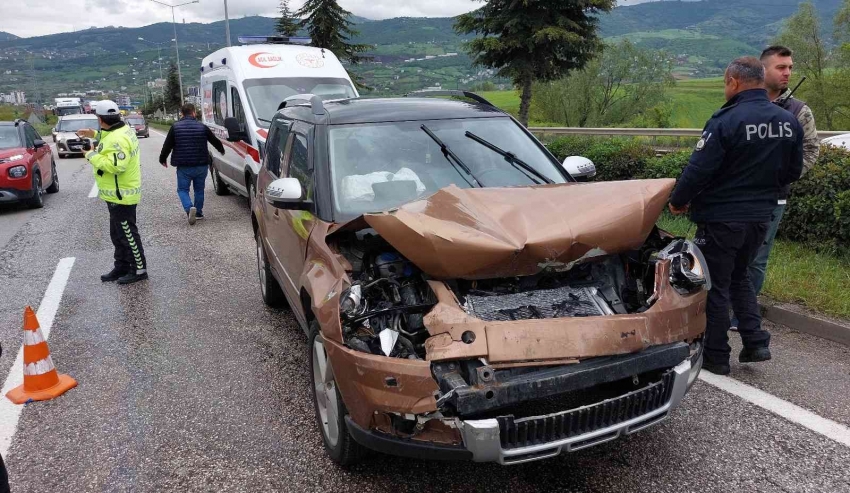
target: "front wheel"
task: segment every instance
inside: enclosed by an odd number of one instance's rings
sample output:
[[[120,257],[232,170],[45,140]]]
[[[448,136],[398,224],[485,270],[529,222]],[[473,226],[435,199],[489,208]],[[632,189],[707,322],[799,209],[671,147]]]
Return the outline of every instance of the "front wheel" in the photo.
[[[313,320],[310,325],[309,346],[309,358],[311,367],[312,383],[315,411],[319,429],[322,435],[324,446],[331,459],[343,466],[348,466],[358,462],[367,454],[367,449],[355,441],[348,431],[345,421],[347,411],[336,385],[334,375],[317,321]]]
[[[264,249],[263,242],[259,228],[255,235],[258,271],[262,297],[266,305],[273,308],[280,308],[286,305],[286,301],[284,295],[280,286],[272,274],[269,262]]]
[[[42,182],[40,174],[36,173],[33,176],[33,195],[27,202],[28,207],[33,208],[42,208],[44,205],[43,199],[43,195],[44,191],[42,187]]]

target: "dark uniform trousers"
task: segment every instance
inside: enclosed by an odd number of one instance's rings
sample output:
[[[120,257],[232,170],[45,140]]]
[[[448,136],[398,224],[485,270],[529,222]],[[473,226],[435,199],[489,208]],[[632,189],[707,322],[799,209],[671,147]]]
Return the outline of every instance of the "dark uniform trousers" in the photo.
[[[698,225],[695,241],[705,257],[711,278],[712,286],[708,294],[706,310],[707,320],[705,351],[706,359],[714,363],[728,363],[731,351],[728,341],[728,331],[730,326],[729,309],[730,300],[734,314],[738,320],[738,330],[745,348],[751,349],[768,347],[771,335],[760,326],[762,321],[754,289],[748,274],[748,267],[755,257],[766,236],[769,222],[745,222],[743,223],[702,223]]]
[[[126,273],[142,271],[146,270],[146,261],[140,236],[136,224],[136,205],[124,205],[107,202],[110,219],[110,236],[115,248],[114,257],[115,268]]]

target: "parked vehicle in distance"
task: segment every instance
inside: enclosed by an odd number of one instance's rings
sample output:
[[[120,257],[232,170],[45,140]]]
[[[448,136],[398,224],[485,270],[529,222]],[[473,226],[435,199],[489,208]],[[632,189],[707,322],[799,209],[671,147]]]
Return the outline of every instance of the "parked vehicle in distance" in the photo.
[[[576,159],[561,164],[522,124],[475,94],[445,91],[433,95],[467,97],[475,102],[422,98],[322,100],[314,95],[302,95],[267,117],[270,125],[252,213],[261,295],[268,306],[288,305],[307,336],[316,420],[328,455],[341,465],[356,462],[367,448],[409,457],[517,464],[597,445],[659,423],[679,405],[702,367],[706,296],[711,284],[704,258],[694,242],[665,233],[654,226],[676,182],[671,179],[577,183],[567,167],[590,174],[592,163]]]
[[[0,203],[22,202],[33,208],[43,208],[43,192],[56,193],[59,189],[58,174],[50,147],[41,137],[32,125],[21,119],[14,122],[0,122]]]
[[[71,98],[54,98],[54,114],[60,117],[70,115],[81,114],[85,113],[81,99],[77,97]]]
[[[73,154],[84,154],[83,146],[83,142],[76,134],[77,131],[83,129],[99,129],[99,124],[96,115],[78,114],[62,116],[53,130],[53,139],[56,143],[57,153],[61,159]]]
[[[150,135],[148,124],[143,116],[136,114],[130,114],[124,118],[125,123],[130,126],[134,128],[137,136],[142,136],[148,138]]]
[[[291,43],[302,43],[306,38],[240,37],[239,42],[250,44],[219,49],[203,59],[200,80],[202,99],[200,118],[225,144],[225,154],[221,155],[210,148],[211,160],[211,176],[216,194],[221,195],[234,191],[252,200],[263,147],[270,119],[286,98],[301,93],[312,92],[325,99],[358,97],[357,92],[346,70],[333,53],[328,50]]]

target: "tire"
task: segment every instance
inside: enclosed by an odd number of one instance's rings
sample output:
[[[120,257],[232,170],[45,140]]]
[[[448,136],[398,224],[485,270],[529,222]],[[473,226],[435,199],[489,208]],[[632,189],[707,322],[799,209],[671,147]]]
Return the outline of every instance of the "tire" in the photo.
[[[215,194],[221,196],[229,195],[230,191],[227,185],[222,181],[218,171],[214,165],[210,165],[210,172],[211,178],[213,185]]]
[[[53,194],[59,192],[59,184],[58,173],[56,167],[55,161],[52,160],[52,181],[50,186],[46,190],[47,193]]]
[[[246,182],[247,195],[249,211],[253,212],[255,193],[253,181],[252,182],[249,178]]]
[[[345,421],[345,417],[348,413],[341,396],[336,385],[332,369],[327,358],[323,338],[320,332],[318,322],[314,320],[310,323],[309,346],[310,377],[317,423],[326,451],[332,460],[342,466],[349,466],[359,462],[369,453],[367,449],[355,441],[348,431]]]
[[[259,228],[255,235],[258,273],[263,301],[268,306],[274,308],[282,308],[286,306],[286,302],[284,294],[279,284],[272,274],[268,258],[265,252]]]
[[[42,183],[40,174],[34,172],[33,179],[33,187],[34,193],[31,198],[27,200],[27,207],[35,209],[44,207],[43,196],[44,191],[42,187]]]

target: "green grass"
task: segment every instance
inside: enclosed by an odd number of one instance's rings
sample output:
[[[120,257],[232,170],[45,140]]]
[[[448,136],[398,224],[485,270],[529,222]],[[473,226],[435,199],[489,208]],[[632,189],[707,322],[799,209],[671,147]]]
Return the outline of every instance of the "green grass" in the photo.
[[[850,292],[847,288],[850,284],[850,259],[839,255],[821,252],[801,244],[777,239],[771,252],[763,293],[776,301],[801,304],[821,313],[850,319]],[[673,216],[665,212],[657,223],[660,228],[678,236],[693,237],[697,227],[686,218]]]
[[[628,39],[634,43],[638,43],[645,40],[650,39],[681,40],[685,39],[714,40],[719,39],[718,36],[704,34],[698,31],[678,29],[665,29],[665,30],[646,32],[634,32],[623,35],[606,38],[606,41],[616,42],[624,39]]]
[[[669,91],[672,107],[672,127],[677,128],[702,128],[713,113],[719,109],[725,101],[722,77],[714,78],[684,80],[678,81]],[[514,115],[519,111],[520,100],[518,91],[512,90],[508,91],[487,91],[479,93],[498,107]]]

